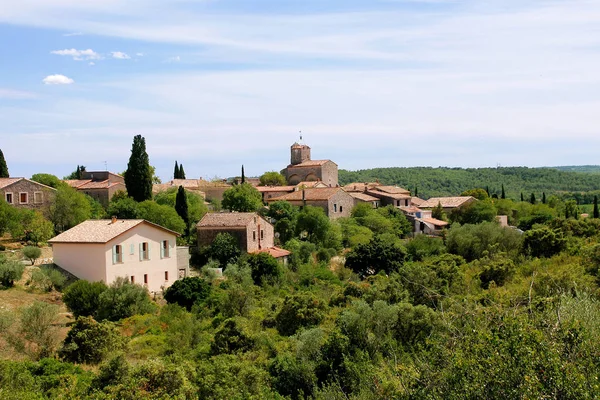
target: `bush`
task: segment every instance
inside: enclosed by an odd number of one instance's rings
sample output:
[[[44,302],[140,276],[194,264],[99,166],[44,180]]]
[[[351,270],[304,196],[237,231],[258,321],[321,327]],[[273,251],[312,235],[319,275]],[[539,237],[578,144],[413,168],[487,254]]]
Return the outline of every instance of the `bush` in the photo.
[[[14,282],[21,279],[24,271],[24,266],[20,262],[12,261],[0,260],[0,285],[6,288],[14,286]]]
[[[47,267],[43,267],[41,268],[33,270],[29,284],[34,288],[44,291],[48,292],[52,290],[52,289],[61,290],[65,283],[67,278],[59,271],[53,268]]]
[[[226,268],[227,264],[235,262],[241,254],[238,243],[235,237],[228,233],[218,233],[208,249],[207,255],[211,258],[217,260],[222,268]]]
[[[210,294],[212,288],[209,282],[199,277],[187,277],[176,281],[168,288],[167,288],[164,294],[164,299],[169,303],[175,303],[185,308],[189,311],[191,310],[193,305],[207,298]]]
[[[421,261],[425,258],[431,256],[437,256],[445,253],[446,249],[441,238],[436,238],[425,235],[418,235],[413,239],[409,240],[406,247],[408,257],[413,261]]]
[[[530,230],[524,233],[523,246],[526,252],[533,257],[550,257],[562,251],[566,245],[566,241],[561,232],[545,226],[540,226],[539,228]]]
[[[492,281],[498,286],[503,286],[508,279],[514,274],[516,268],[512,260],[500,257],[496,257],[492,259],[482,259],[480,260],[483,265],[483,269],[479,276],[482,288],[488,289]]]
[[[21,312],[20,323],[20,335],[21,339],[25,339],[26,342],[22,342],[22,349],[34,358],[40,358],[52,356],[59,342],[58,329],[55,324],[58,317],[59,310],[59,306],[37,301],[30,306],[23,308]]]
[[[100,294],[98,310],[96,315],[98,320],[106,320],[116,321],[138,314],[145,314],[154,312],[156,307],[150,298],[147,290],[140,285],[130,283],[128,279],[123,277],[118,277],[105,291]]]
[[[406,254],[405,249],[398,244],[383,240],[378,235],[368,243],[363,245],[359,244],[355,249],[350,252],[346,258],[346,267],[351,269],[363,278],[369,275],[377,274],[380,270],[388,274],[399,269],[403,264]]]
[[[282,274],[282,272],[278,262],[274,257],[267,253],[258,253],[254,254],[249,254],[246,259],[247,262],[251,269],[252,278],[255,284],[259,285],[264,281],[273,281],[278,279]]]
[[[54,289],[58,290],[62,290],[67,280],[66,276],[60,271],[51,267],[45,266],[40,269],[49,279]]]
[[[325,306],[323,302],[312,294],[308,293],[301,293],[297,294],[286,296],[282,306],[275,318],[276,328],[281,335],[293,335],[299,328],[317,325],[323,320],[324,316]]]
[[[36,260],[41,256],[41,249],[37,247],[33,246],[27,246],[22,249],[23,256],[31,262],[31,265],[34,265]]]
[[[95,315],[99,308],[100,304],[100,295],[109,288],[102,282],[91,282],[84,280],[79,280],[68,286],[63,295],[63,301],[67,307],[73,314],[75,318],[82,316],[91,316]]]
[[[224,322],[222,327],[215,333],[214,341],[211,345],[211,354],[229,354],[239,352],[244,352],[252,349],[254,345],[254,340],[244,332],[240,325],[237,323],[235,319],[229,319]]]
[[[317,381],[313,368],[307,362],[303,362],[290,355],[280,355],[269,365],[269,371],[273,379],[273,386],[282,396],[289,396],[293,399],[310,398],[315,390]]]
[[[503,252],[513,255],[520,251],[522,240],[522,235],[514,229],[502,227],[495,222],[485,222],[475,225],[471,224],[459,225],[453,225],[447,236],[447,248],[450,253],[463,256],[468,262],[482,257],[486,251],[490,255]]]
[[[79,317],[69,331],[61,349],[59,353],[60,357],[71,362],[96,364],[102,361],[110,352],[123,350],[125,343],[125,339],[120,334],[116,326],[111,322],[97,322],[91,317]]]

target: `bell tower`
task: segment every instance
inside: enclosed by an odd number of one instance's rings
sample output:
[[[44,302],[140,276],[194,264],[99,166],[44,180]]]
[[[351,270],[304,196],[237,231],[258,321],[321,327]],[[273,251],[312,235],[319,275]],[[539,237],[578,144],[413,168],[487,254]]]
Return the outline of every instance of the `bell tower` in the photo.
[[[310,147],[302,143],[302,137],[300,134],[300,143],[296,142],[291,146],[291,160],[290,165],[296,165],[311,159],[310,151]]]

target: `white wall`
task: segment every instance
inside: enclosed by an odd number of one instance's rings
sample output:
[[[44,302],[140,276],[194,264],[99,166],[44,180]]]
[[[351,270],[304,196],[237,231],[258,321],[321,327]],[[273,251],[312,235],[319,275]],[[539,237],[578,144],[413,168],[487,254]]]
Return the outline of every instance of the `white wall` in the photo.
[[[53,259],[55,264],[79,278],[93,282],[100,281],[106,282],[105,248],[105,244],[71,243],[53,243]]]

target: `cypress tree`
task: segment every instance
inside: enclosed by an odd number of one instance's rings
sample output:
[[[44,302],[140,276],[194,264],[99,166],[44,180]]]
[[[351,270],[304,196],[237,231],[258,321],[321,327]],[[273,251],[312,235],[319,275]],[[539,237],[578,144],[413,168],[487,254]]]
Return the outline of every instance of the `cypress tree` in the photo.
[[[415,195],[413,196],[418,197],[418,186],[415,186]]]
[[[489,186],[488,187],[487,185],[485,189],[488,196],[489,197],[490,197]]]
[[[125,174],[124,178],[128,195],[139,202],[152,199],[152,173],[149,162],[149,158],[146,149],[145,139],[140,135],[136,135],[133,141],[131,154]]]
[[[544,191],[542,194],[542,203],[545,204],[546,204],[546,196]]]
[[[522,201],[524,201],[524,197],[522,192],[521,191],[520,197],[520,201],[524,202]]]
[[[2,150],[0,150],[0,178],[7,178],[9,177],[9,173],[8,169]]]
[[[501,192],[501,199],[505,199],[506,198],[504,185],[502,183]]]
[[[532,204],[536,204],[536,198],[534,193],[531,193],[530,199],[530,203]]]
[[[173,177],[173,179],[180,179],[180,171],[177,160],[175,162]]]
[[[183,187],[179,185],[178,191],[176,196],[175,209],[177,213],[184,221],[186,226],[184,235],[188,237],[189,229],[189,216],[187,198],[186,193]]]
[[[595,194],[593,204],[594,205],[593,212],[593,218],[600,218],[600,212],[598,206],[598,198]]]
[[[245,182],[244,166],[242,164],[241,173],[241,184],[244,184]]]
[[[180,164],[179,169],[179,179],[186,179],[185,173],[184,171],[183,164]]]

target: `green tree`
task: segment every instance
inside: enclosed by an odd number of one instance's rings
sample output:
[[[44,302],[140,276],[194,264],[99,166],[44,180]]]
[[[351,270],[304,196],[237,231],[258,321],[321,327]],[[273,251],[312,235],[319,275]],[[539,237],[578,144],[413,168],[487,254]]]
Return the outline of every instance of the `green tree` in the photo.
[[[59,232],[69,229],[91,217],[91,208],[90,203],[85,195],[65,184],[61,184],[57,189],[54,200],[50,207],[49,211],[50,219],[54,225],[55,229]]]
[[[58,188],[58,187],[61,183],[61,181],[55,175],[44,173],[38,173],[33,175],[32,174],[31,180],[45,185],[54,188]]]
[[[487,200],[477,201],[462,207],[452,210],[450,214],[450,220],[453,222],[458,222],[462,224],[477,224],[483,222],[489,222],[494,221],[496,214],[496,209],[490,199]]]
[[[446,240],[446,244],[448,252],[461,256],[468,261],[471,261],[482,257],[484,253],[493,254],[500,252],[504,252],[513,254],[519,251],[522,241],[522,235],[514,229],[504,228],[495,222],[484,222],[477,224],[467,224],[460,226],[452,226],[448,233]]]
[[[504,189],[504,184],[502,184],[501,189],[501,199],[506,199],[505,188]]]
[[[84,280],[78,280],[66,288],[63,294],[62,300],[70,311],[72,312],[75,318],[82,316],[94,316],[98,310],[100,305],[100,295],[109,288],[102,282],[91,282]]]
[[[22,348],[35,359],[46,357],[50,357],[56,349],[60,340],[58,334],[59,329],[56,323],[59,315],[59,306],[39,301],[36,301],[29,306],[22,309],[20,319],[20,337],[25,340],[22,345]]]
[[[180,179],[186,179],[185,170],[184,172],[183,164],[180,164],[179,169],[179,175]]]
[[[381,270],[388,274],[401,268],[404,262],[406,255],[406,251],[400,244],[382,240],[379,236],[375,236],[369,243],[357,245],[346,257],[346,266],[363,277],[376,274]]]
[[[566,240],[560,231],[552,229],[546,226],[541,226],[538,228],[529,230],[523,234],[523,246],[526,252],[533,257],[550,257],[561,252],[566,247]]]
[[[175,209],[177,213],[181,218],[184,222],[186,227],[183,235],[188,236],[189,232],[189,227],[190,219],[189,221],[188,203],[185,189],[181,186],[179,186],[177,193],[175,205]]]
[[[461,196],[471,196],[477,199],[478,200],[485,200],[489,198],[489,194],[486,189],[476,188],[477,189],[472,189],[465,191],[461,193]]]
[[[520,197],[520,201],[523,202],[524,201],[524,197],[522,192],[521,191]]]
[[[139,205],[140,204],[130,197],[118,197],[115,195],[109,204],[107,212],[108,216],[115,216],[120,219],[135,219],[139,218],[140,212]]]
[[[289,336],[294,334],[302,327],[308,327],[318,325],[323,319],[325,315],[325,304],[313,294],[305,292],[289,295],[285,297],[283,304],[275,318],[276,328],[281,335]]]
[[[104,291],[99,295],[99,306],[96,314],[98,320],[104,320],[117,321],[138,314],[143,314],[152,313],[156,307],[150,298],[147,290],[141,285],[130,283],[128,279],[124,277],[119,277]]]
[[[189,311],[191,310],[193,305],[205,300],[210,295],[212,287],[209,282],[199,277],[187,277],[176,281],[164,292],[164,299],[171,304],[176,304],[187,309]]]
[[[221,267],[224,268],[230,263],[235,262],[241,253],[237,240],[229,233],[221,232],[223,233],[218,233],[208,249],[208,256],[213,259],[218,261]]]
[[[314,371],[310,364],[294,357],[288,354],[280,354],[269,365],[269,371],[272,377],[274,387],[280,395],[294,400],[312,398],[313,393],[316,389],[317,385],[317,379]],[[337,397],[340,398],[347,398],[345,397]]]
[[[306,239],[311,242],[317,244],[323,243],[332,224],[322,208],[311,206],[306,206],[298,213],[296,225],[296,231],[299,236],[306,236]]]
[[[149,158],[146,149],[145,139],[140,135],[136,135],[133,140],[131,152],[127,168],[124,174],[125,182],[128,194],[136,201],[141,202],[152,198],[153,175],[150,167]]]
[[[432,217],[439,220],[445,220],[445,213],[441,204],[441,202],[438,202],[438,205],[432,209]]]
[[[231,211],[244,212],[251,212],[259,210],[263,206],[261,193],[251,185],[243,182],[242,184],[234,186],[226,190],[223,194],[222,207]]]
[[[241,171],[241,184],[247,183],[245,181],[245,179],[244,166],[242,164]]]
[[[530,199],[530,203],[532,204],[536,204],[536,198],[534,193],[531,193]]]
[[[139,209],[138,217],[154,223],[179,233],[183,234],[186,228],[186,224],[174,208],[166,205],[161,205],[151,200],[147,200],[138,204],[138,211]]]
[[[2,257],[0,259],[0,285],[5,288],[8,288],[14,286],[14,282],[19,280],[22,276],[24,271],[24,267],[22,263],[15,261],[9,261]]]
[[[65,360],[76,363],[97,364],[103,361],[107,355],[113,352],[118,352],[124,349],[126,343],[115,324],[109,321],[99,322],[95,321],[92,317],[78,317],[74,324],[69,331],[59,352],[59,356]]]
[[[63,178],[63,179],[68,180],[77,180],[82,179],[82,173],[86,171],[86,167],[84,166],[77,165],[76,170],[71,173]]]
[[[234,318],[225,320],[225,321],[219,330],[215,331],[214,340],[211,344],[211,354],[231,354],[251,350],[254,345],[254,340],[245,332],[240,323],[239,323]]]
[[[29,260],[30,260],[32,266],[33,265],[34,265],[36,260],[41,256],[41,249],[37,247],[33,246],[27,246],[22,249],[23,256]]]
[[[269,171],[260,176],[259,180],[260,182],[260,186],[282,186],[286,185],[286,181],[284,176],[280,173],[275,171]]]
[[[7,178],[9,177],[9,173],[6,161],[3,153],[1,149],[0,151],[0,178]]]
[[[246,261],[250,267],[252,279],[256,285],[260,285],[264,281],[272,282],[277,279],[282,275],[282,271],[276,259],[268,253],[261,253],[247,254]]]
[[[188,211],[188,220],[189,222],[188,226],[192,226],[200,220],[206,213],[208,209],[202,196],[192,191],[186,191],[185,193]],[[173,187],[159,193],[155,195],[155,202],[161,205],[167,205],[175,209],[177,201],[178,189]]]
[[[175,162],[174,170],[173,179],[180,179],[180,173],[179,166],[177,160]]]
[[[546,195],[544,191],[542,194],[542,204],[546,204]]]
[[[596,195],[594,196],[593,207],[593,218],[600,218],[600,213],[598,205],[598,196]]]

